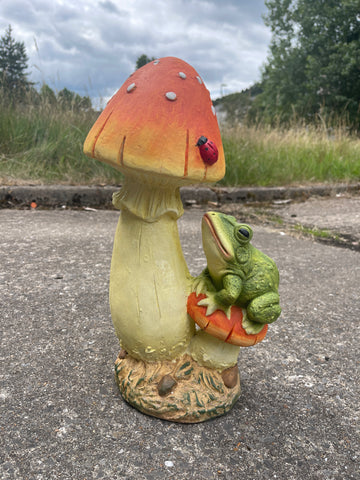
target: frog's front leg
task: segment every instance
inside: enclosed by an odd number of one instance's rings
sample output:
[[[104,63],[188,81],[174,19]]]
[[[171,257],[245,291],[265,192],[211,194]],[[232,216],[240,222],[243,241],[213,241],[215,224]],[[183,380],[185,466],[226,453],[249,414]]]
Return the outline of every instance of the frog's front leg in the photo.
[[[247,306],[247,315],[250,321],[266,324],[274,322],[281,314],[281,308],[279,304],[279,295],[275,292],[269,292],[253,299]]]
[[[207,297],[199,302],[198,305],[206,306],[207,308],[206,315],[208,316],[212,314],[215,310],[221,310],[225,313],[228,318],[230,318],[231,306],[234,305],[241,292],[242,288],[242,281],[240,277],[232,274],[224,275],[223,282],[223,289],[213,292],[206,292]]]

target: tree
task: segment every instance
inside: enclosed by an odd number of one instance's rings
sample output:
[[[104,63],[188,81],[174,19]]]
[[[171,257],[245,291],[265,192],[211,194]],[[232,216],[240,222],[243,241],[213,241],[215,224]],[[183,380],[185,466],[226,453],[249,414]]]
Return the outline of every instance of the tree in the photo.
[[[65,88],[57,93],[57,99],[58,103],[63,110],[82,111],[89,111],[92,109],[92,105],[90,97],[86,96],[82,97],[78,94]]]
[[[57,99],[55,94],[53,90],[45,83],[41,86],[40,91],[40,97],[44,105],[45,104],[46,104],[50,106],[55,106],[57,103]]]
[[[74,105],[75,93],[66,88],[63,88],[62,90],[58,92],[57,97],[58,102],[61,107],[65,110],[70,110],[72,109]]]
[[[76,94],[74,100],[74,106],[75,110],[80,111],[84,111],[84,112],[92,110],[92,104],[91,100],[89,96],[83,96],[83,97],[78,94]]]
[[[0,86],[5,96],[9,97],[11,99],[20,99],[28,88],[33,84],[28,81],[26,71],[28,67],[27,63],[28,59],[26,52],[24,43],[22,42],[15,41],[12,35],[12,29],[10,24],[4,35],[0,39]]]
[[[150,62],[155,60],[155,58],[153,57],[151,58],[144,54],[140,56],[139,56],[136,62],[136,69],[138,69]]]
[[[246,120],[254,121],[254,117],[249,117],[252,105],[255,99],[262,91],[261,86],[257,83],[256,83],[250,87],[239,92],[223,96],[213,101],[214,107],[218,107],[221,116],[224,116],[225,120],[232,123],[237,122],[243,122]]]
[[[360,13],[359,0],[268,0],[264,2],[269,9],[264,22],[271,28],[272,34],[269,57],[262,74],[262,82],[263,92],[254,104],[271,117],[278,116],[287,121],[295,112],[298,116],[311,118],[319,114],[327,116],[333,115],[346,116],[355,126],[360,124]]]

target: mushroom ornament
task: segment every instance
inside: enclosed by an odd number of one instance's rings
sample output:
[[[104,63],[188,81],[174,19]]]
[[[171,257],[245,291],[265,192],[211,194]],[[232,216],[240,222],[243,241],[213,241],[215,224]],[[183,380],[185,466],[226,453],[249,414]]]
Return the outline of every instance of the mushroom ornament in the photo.
[[[225,175],[225,162],[223,148],[215,110],[203,81],[195,69],[185,62],[175,57],[165,57],[151,62],[134,72],[111,99],[91,129],[85,141],[84,152],[89,156],[109,164],[124,174],[122,189],[113,196],[113,204],[121,211],[115,236],[110,275],[110,309],[115,330],[120,342],[121,350],[115,363],[117,384],[124,399],[144,413],[170,420],[187,423],[201,421],[226,413],[233,405],[240,393],[238,374],[233,368],[233,362],[215,366],[201,360],[200,350],[208,344],[210,356],[214,341],[207,339],[199,341],[194,320],[188,312],[188,298],[192,291],[193,280],[189,273],[180,244],[176,220],[184,213],[180,195],[180,187],[192,184],[217,182]]]

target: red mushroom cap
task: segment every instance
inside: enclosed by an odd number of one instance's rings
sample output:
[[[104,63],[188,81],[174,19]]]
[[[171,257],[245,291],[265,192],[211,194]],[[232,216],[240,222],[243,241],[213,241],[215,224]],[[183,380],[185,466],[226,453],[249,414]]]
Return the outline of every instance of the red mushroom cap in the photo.
[[[206,316],[207,307],[198,305],[198,302],[207,296],[203,294],[196,296],[195,291],[188,296],[187,309],[188,313],[193,320],[205,331],[211,335],[225,342],[242,347],[252,346],[262,341],[265,337],[269,326],[265,324],[262,330],[257,334],[247,334],[242,326],[242,322],[244,317],[244,312],[242,308],[236,306],[232,306],[230,319],[228,319],[225,313],[221,310],[217,310],[209,316]]]
[[[133,73],[109,102],[91,129],[84,144],[84,152],[89,156],[105,162],[125,172],[132,170],[136,173],[154,174],[174,179],[179,179],[183,183],[214,182],[220,180],[225,175],[225,161],[220,132],[215,111],[208,91],[196,70],[184,61],[174,57],[165,57],[147,64]],[[208,138],[218,149],[218,160],[212,164],[205,163],[196,144],[200,136]]]

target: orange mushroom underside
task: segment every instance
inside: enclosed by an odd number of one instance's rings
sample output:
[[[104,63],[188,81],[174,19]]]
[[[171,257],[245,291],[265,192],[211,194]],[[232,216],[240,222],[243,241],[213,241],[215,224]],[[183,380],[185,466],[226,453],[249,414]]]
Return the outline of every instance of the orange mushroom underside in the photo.
[[[225,342],[242,347],[252,346],[260,342],[265,338],[268,328],[267,323],[258,334],[247,334],[242,326],[242,322],[244,317],[244,312],[242,308],[235,306],[231,306],[231,314],[229,320],[223,311],[217,310],[209,316],[206,316],[207,307],[198,305],[199,301],[207,297],[203,294],[196,296],[195,291],[189,295],[187,305],[187,311],[190,316],[200,328],[209,334]]]

